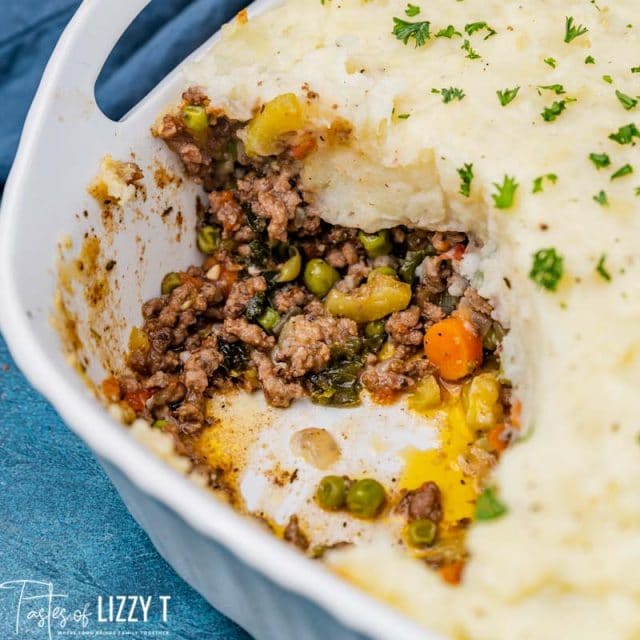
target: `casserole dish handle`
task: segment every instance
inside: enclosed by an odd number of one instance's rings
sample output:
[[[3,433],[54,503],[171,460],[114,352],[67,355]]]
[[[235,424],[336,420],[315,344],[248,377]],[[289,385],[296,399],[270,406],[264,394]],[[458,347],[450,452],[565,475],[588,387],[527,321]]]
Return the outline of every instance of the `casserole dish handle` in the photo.
[[[95,84],[105,62],[121,36],[141,11],[149,4],[150,0],[128,0],[124,1],[102,0],[84,0],[60,39],[40,87],[45,95],[40,97],[40,102],[44,103],[61,95],[72,93],[83,101],[87,111],[97,114],[106,119],[98,107],[95,98]]]

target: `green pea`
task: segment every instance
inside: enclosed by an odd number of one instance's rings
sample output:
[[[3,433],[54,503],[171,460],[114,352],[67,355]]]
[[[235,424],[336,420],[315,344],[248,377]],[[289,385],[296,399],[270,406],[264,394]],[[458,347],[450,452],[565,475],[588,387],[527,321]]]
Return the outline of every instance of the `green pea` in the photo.
[[[290,282],[296,279],[300,274],[302,267],[302,257],[296,246],[289,246],[289,258],[285,263],[281,265],[277,279],[277,282],[282,283]]]
[[[207,255],[212,255],[218,249],[220,242],[220,228],[208,225],[203,227],[198,231],[197,238],[197,244],[200,251]]]
[[[335,476],[326,476],[319,483],[316,493],[316,500],[318,504],[322,509],[330,511],[335,511],[343,508],[346,500],[347,484],[343,477]]]
[[[191,131],[197,133],[202,133],[209,127],[209,118],[204,107],[192,105],[187,105],[182,111],[182,120],[186,127]]]
[[[369,257],[373,258],[389,254],[392,248],[392,244],[390,238],[389,230],[382,230],[375,234],[367,234],[362,231],[359,232],[358,237],[366,252]]]
[[[314,259],[307,263],[304,272],[304,281],[307,288],[315,295],[322,299],[340,279],[339,273],[325,261],[321,259]]]
[[[280,316],[276,310],[268,306],[263,313],[257,318],[257,322],[264,330],[269,332],[273,330],[280,320]]]
[[[432,546],[435,541],[437,533],[437,525],[432,521],[428,519],[420,519],[410,523],[407,532],[409,544],[414,547],[427,547]]]
[[[383,486],[375,480],[367,478],[355,482],[350,488],[347,494],[346,503],[348,511],[352,514],[360,518],[367,519],[373,519],[380,513],[386,502],[386,495]]]
[[[155,421],[151,426],[155,429],[164,430],[168,423],[167,420],[161,419]]]
[[[368,281],[377,273],[384,275],[388,275],[393,277],[397,277],[397,271],[391,267],[387,266],[380,266],[382,267],[377,267],[370,271],[368,277]]]
[[[368,338],[379,338],[386,333],[384,320],[379,320],[377,321],[373,321],[366,324],[364,330],[365,336]]]
[[[171,294],[173,290],[182,285],[182,280],[181,275],[175,272],[171,272],[166,274],[162,281],[161,286],[161,292],[163,295],[167,295]]]

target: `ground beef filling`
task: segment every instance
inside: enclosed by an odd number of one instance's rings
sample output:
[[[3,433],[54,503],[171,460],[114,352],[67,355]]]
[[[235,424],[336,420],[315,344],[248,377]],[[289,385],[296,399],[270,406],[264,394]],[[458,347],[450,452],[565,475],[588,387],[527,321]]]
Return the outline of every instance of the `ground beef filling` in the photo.
[[[189,129],[181,115],[165,115],[156,132],[182,159],[186,172],[206,189],[207,203],[198,207],[197,237],[204,263],[165,276],[161,295],[142,305],[143,325],[133,331],[128,358],[130,373],[118,379],[119,395],[141,418],[170,422],[177,432],[194,433],[208,424],[206,402],[212,395],[236,388],[252,391],[261,389],[270,405],[284,408],[305,395],[321,405],[346,406],[358,405],[363,387],[376,399],[387,400],[412,389],[425,376],[437,371],[424,352],[425,331],[448,317],[460,317],[483,341],[487,358],[499,351],[500,329],[491,318],[492,308],[458,272],[469,242],[465,234],[436,232],[397,227],[367,237],[357,230],[325,224],[300,183],[300,163],[288,150],[271,157],[248,157],[238,133],[245,125],[214,114],[208,107],[206,137]],[[373,321],[331,314],[322,300],[332,287],[346,296],[358,294],[376,272],[411,286],[409,303]],[[198,89],[190,89],[184,96],[186,105],[204,110],[209,101]]]
[[[165,275],[159,295],[142,305],[143,324],[130,332],[127,373],[102,383],[106,400],[119,404],[128,423],[140,416],[174,437],[178,453],[191,457],[198,468],[209,474],[211,486],[233,493],[222,470],[208,468],[192,450],[193,435],[216,421],[208,410],[208,399],[232,390],[261,391],[270,405],[285,408],[304,396],[321,405],[347,407],[359,404],[365,390],[375,402],[391,402],[410,391],[409,407],[425,411],[440,399],[440,388],[451,384],[468,389],[467,420],[480,438],[458,462],[480,486],[513,432],[504,418],[509,404],[508,389],[499,386],[497,374],[503,330],[492,318],[492,308],[461,274],[460,267],[472,241],[462,232],[432,232],[400,226],[371,234],[325,223],[300,179],[301,159],[316,146],[314,135],[308,131],[290,137],[277,153],[266,156],[246,153],[246,123],[230,120],[212,108],[203,92],[195,87],[184,93],[181,110],[164,116],[154,131],[182,160],[186,173],[205,190],[205,203],[198,201],[196,235],[203,263]],[[376,518],[388,508],[405,522],[404,538],[431,566],[443,570],[445,580],[456,584],[466,557],[463,533],[470,522],[461,520],[440,539],[443,514],[441,489],[431,480],[388,501],[384,488],[374,480],[328,476],[319,484],[316,503],[330,512],[345,510],[361,518]],[[311,542],[296,516],[291,517],[282,537],[301,549],[309,551]],[[471,394],[484,398],[472,412]],[[494,416],[490,405],[497,401],[500,407]]]

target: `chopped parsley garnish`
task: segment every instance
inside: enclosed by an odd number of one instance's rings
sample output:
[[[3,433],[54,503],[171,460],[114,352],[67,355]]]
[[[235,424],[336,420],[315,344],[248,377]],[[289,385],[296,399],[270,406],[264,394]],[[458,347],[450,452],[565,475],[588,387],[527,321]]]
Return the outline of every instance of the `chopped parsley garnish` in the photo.
[[[542,117],[545,122],[550,122],[555,121],[558,116],[566,109],[566,100],[559,101],[555,101],[551,106],[545,108],[541,114]]]
[[[640,73],[640,66],[636,66],[631,68],[631,72],[635,74],[636,73]]]
[[[465,39],[461,49],[467,52],[466,58],[473,59],[478,59],[482,57],[472,48],[469,40]]]
[[[404,120],[409,119],[411,114],[407,113],[402,113],[404,114],[400,114],[397,116],[399,120],[400,119]]]
[[[544,59],[544,62],[551,67],[555,69],[557,65],[557,61],[553,57],[549,57]]]
[[[631,110],[638,105],[638,100],[627,95],[616,89],[616,96],[620,102],[626,110]]]
[[[593,197],[593,200],[602,206],[607,206],[608,204],[608,197],[605,191],[601,190],[598,194]]]
[[[487,487],[478,498],[475,509],[475,518],[479,521],[488,521],[496,519],[506,514],[508,510],[506,506],[499,501],[493,489]]]
[[[492,195],[496,209],[508,209],[512,207],[517,189],[519,185],[515,180],[515,178],[505,175],[502,184],[496,183],[492,186],[496,187],[497,192]]]
[[[540,250],[534,254],[532,268],[529,275],[530,279],[549,291],[556,291],[564,271],[564,261],[562,256],[558,254],[555,248],[548,248]]]
[[[436,33],[435,37],[438,38],[442,37],[450,39],[456,36],[461,37],[461,33],[457,31],[453,25],[448,25],[447,27],[440,30]]]
[[[499,90],[496,92],[501,105],[503,107],[507,105],[515,99],[521,87],[517,86],[512,89]]]
[[[546,90],[554,92],[557,95],[562,95],[566,93],[565,89],[564,89],[563,85],[559,84],[552,84],[550,85],[544,85],[538,86],[538,90]]]
[[[597,264],[596,268],[596,272],[606,281],[611,281],[612,277],[610,273],[607,269],[605,264],[606,262],[607,256],[606,254],[602,254]]]
[[[491,27],[484,21],[482,22],[478,22],[472,23],[465,25],[464,30],[469,36],[478,31],[485,29],[489,32],[488,33],[483,40],[487,40],[498,32]]]
[[[611,179],[612,181],[623,177],[631,174],[634,172],[633,168],[630,164],[626,164],[612,174]]]
[[[471,185],[474,177],[473,168],[473,164],[464,164],[463,167],[457,169],[457,172],[460,177],[461,183],[460,190],[460,194],[466,197],[470,197]]]
[[[436,89],[432,89],[432,93],[436,93],[441,95],[443,100],[444,104],[451,102],[456,99],[460,101],[465,97],[465,93],[462,89],[454,87],[450,87],[448,88]]]
[[[613,80],[612,76],[608,75],[603,75],[602,77],[603,81],[609,84],[613,84]]]
[[[418,6],[409,3],[406,9],[405,10],[405,14],[409,17],[414,17],[419,14],[420,14],[421,10]]]
[[[590,55],[586,57],[584,63],[587,64],[595,64],[595,59],[593,58],[594,57]]]
[[[564,42],[569,43],[578,37],[587,33],[589,29],[581,25],[575,25],[573,17],[566,17],[565,26],[565,35]]]
[[[598,170],[610,166],[611,163],[610,158],[607,153],[597,154],[592,152],[589,156],[589,158],[593,163]]]
[[[622,145],[632,144],[634,138],[640,138],[640,132],[634,123],[632,123],[621,127],[617,132],[610,135],[608,138]]]
[[[414,39],[416,48],[425,45],[427,40],[430,39],[430,21],[410,22],[406,21],[400,18],[393,17],[394,27],[392,33],[397,39],[407,45],[410,39]]]
[[[550,173],[545,175],[535,178],[533,184],[533,188],[532,193],[538,193],[543,191],[543,183],[545,179],[552,184],[556,184],[558,178],[556,174]]]

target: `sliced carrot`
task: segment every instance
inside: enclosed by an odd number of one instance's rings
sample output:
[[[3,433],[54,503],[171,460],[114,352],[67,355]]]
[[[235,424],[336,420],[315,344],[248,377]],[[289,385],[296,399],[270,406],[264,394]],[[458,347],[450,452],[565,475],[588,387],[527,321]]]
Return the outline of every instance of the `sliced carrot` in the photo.
[[[504,435],[507,428],[505,424],[499,424],[487,433],[487,438],[490,445],[493,451],[500,452],[504,451],[507,447],[509,443],[507,439],[505,439]]]
[[[515,401],[511,407],[510,416],[510,420],[513,427],[517,429],[521,429],[521,423],[522,403],[519,401]]]
[[[137,413],[141,413],[144,411],[147,400],[152,396],[151,392],[147,390],[141,389],[141,390],[130,392],[125,395],[124,399],[131,408]]]
[[[426,334],[424,342],[424,348],[426,356],[437,369],[441,377],[448,381],[457,381],[472,373],[476,368],[482,364],[483,354],[482,339],[478,336],[459,318],[451,317],[437,323],[430,327]]]
[[[294,159],[301,160],[308,156],[316,147],[316,141],[314,137],[310,134],[305,134],[305,136],[295,145],[291,148],[290,152]]]
[[[459,245],[455,245],[451,251],[452,256],[454,260],[461,260],[464,256],[466,249],[465,245],[461,244],[457,244]]]
[[[110,402],[118,402],[121,397],[121,391],[118,379],[111,377],[105,379],[102,383],[102,391],[106,399]]]
[[[449,584],[454,585],[459,585],[461,581],[464,564],[463,562],[456,562],[451,564],[446,565],[439,570],[440,575],[443,580]]]

